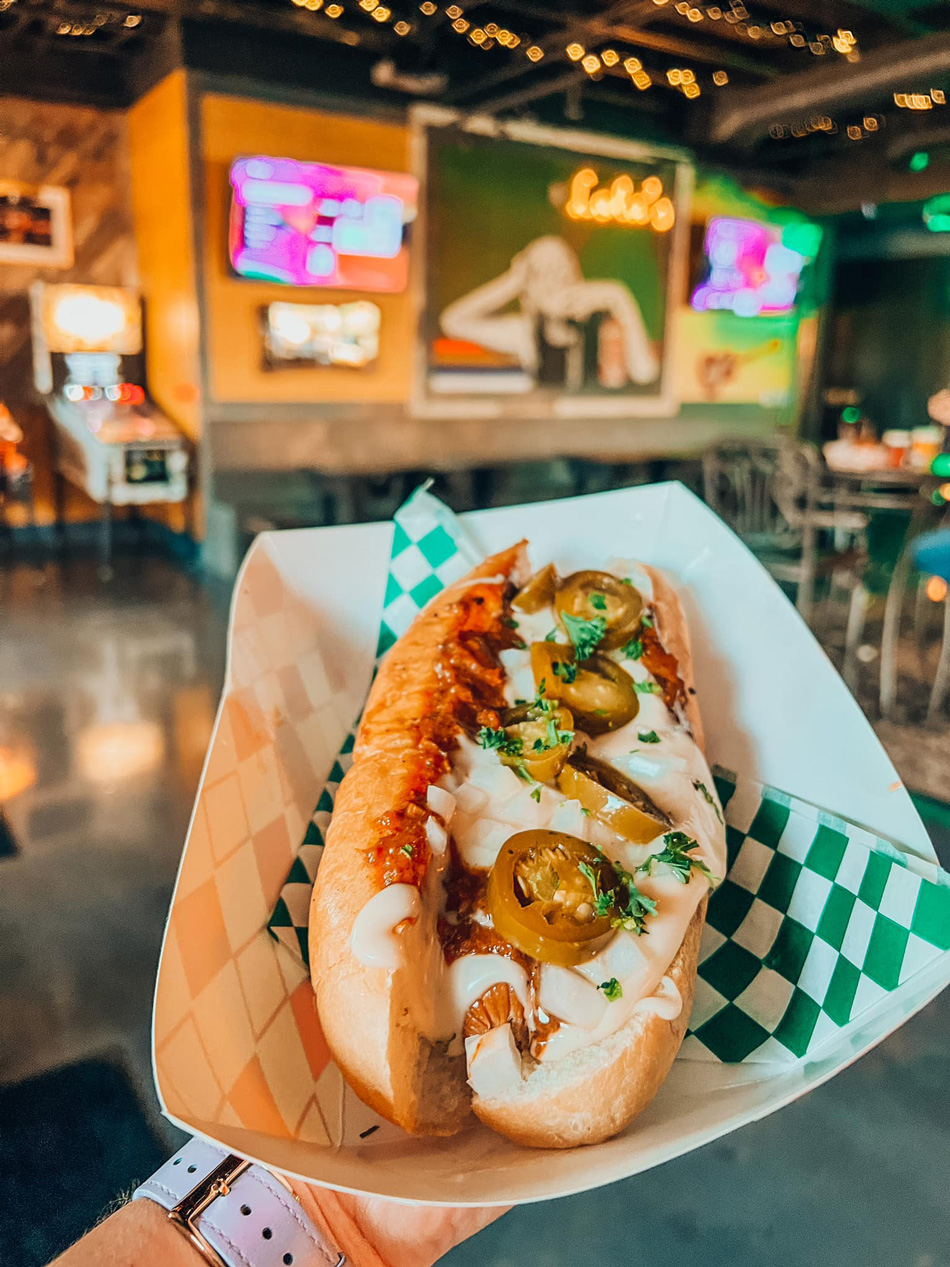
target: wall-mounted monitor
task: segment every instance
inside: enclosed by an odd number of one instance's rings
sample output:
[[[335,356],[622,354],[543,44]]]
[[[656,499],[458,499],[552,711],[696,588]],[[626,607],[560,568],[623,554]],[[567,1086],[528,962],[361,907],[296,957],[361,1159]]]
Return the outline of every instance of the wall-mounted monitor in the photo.
[[[333,366],[359,369],[370,365],[378,357],[381,314],[377,305],[367,301],[357,301],[352,303],[309,305],[276,301],[262,310],[265,366],[270,369],[310,366]]]
[[[229,228],[229,258],[238,276],[295,286],[343,288],[374,292],[400,292],[408,282],[408,230],[417,212],[418,183],[415,177],[405,174],[265,157],[243,157],[233,163],[230,174],[232,198]]]
[[[762,316],[786,313],[794,308],[804,267],[814,258],[821,240],[821,228],[809,223],[781,226],[728,217],[713,217],[708,223],[705,235],[700,278],[691,295],[691,306],[696,311],[727,310],[741,316]]]

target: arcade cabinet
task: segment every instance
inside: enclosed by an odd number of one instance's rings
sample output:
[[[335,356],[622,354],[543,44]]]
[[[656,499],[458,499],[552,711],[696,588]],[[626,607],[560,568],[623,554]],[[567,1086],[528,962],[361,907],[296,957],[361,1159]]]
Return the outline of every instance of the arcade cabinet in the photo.
[[[30,291],[33,332],[34,379],[55,425],[55,459],[57,472],[84,491],[101,506],[101,567],[108,570],[112,558],[112,507],[182,502],[188,493],[188,442],[177,426],[146,399],[141,302],[137,292],[121,288],[35,282]]]

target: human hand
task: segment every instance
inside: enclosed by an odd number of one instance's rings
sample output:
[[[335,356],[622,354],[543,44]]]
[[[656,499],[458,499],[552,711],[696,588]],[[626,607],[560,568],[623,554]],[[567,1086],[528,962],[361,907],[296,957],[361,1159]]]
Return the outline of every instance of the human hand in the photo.
[[[458,1207],[410,1204],[374,1197],[346,1194],[315,1186],[295,1184],[293,1189],[308,1215],[346,1255],[351,1267],[429,1267],[456,1245],[467,1239],[505,1213],[508,1207]]]

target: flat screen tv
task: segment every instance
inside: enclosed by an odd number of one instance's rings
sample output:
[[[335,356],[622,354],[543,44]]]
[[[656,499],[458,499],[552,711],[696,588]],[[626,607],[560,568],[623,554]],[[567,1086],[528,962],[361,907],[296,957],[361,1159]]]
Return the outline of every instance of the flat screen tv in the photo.
[[[706,228],[699,279],[691,295],[691,307],[697,311],[726,310],[747,317],[787,313],[795,307],[803,270],[813,257],[820,243],[821,231],[818,226],[806,223],[787,226],[770,225],[750,220],[725,217],[712,217]]]
[[[232,196],[229,229],[229,257],[233,270],[242,277],[296,286],[352,289],[370,292],[400,292],[408,284],[408,229],[417,212],[418,181],[406,174],[258,156],[238,158],[229,171]]]

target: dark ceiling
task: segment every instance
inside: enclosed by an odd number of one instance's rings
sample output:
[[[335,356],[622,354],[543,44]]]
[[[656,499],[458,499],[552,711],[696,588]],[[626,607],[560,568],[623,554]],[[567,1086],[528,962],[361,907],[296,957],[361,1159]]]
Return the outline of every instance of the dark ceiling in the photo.
[[[277,95],[300,89],[398,108],[413,100],[426,100],[472,112],[533,116],[682,141],[702,156],[824,209],[843,209],[867,198],[920,197],[932,186],[950,188],[950,0],[918,5],[907,0],[725,0],[725,4],[670,0],[357,0],[148,0],[133,7],[110,0],[0,0],[0,92],[125,106],[174,65],[184,64],[228,78],[256,82]]]

